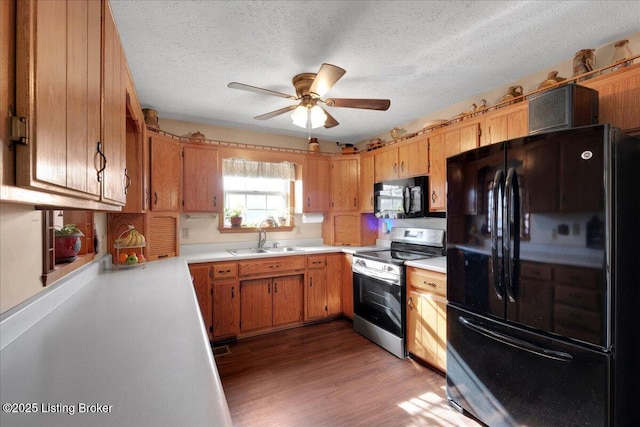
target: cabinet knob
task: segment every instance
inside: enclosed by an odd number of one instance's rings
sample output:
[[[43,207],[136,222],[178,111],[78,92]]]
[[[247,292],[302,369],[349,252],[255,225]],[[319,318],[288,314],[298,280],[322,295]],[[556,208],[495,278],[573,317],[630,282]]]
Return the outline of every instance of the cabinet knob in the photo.
[[[436,284],[432,282],[427,282],[426,279],[423,283],[428,286],[432,287],[436,287]]]
[[[310,207],[310,197],[307,197],[307,207]]]
[[[232,286],[231,289],[231,298],[234,298],[235,296],[235,287]]]
[[[405,165],[403,160],[401,163],[401,170],[403,173],[405,169]]]
[[[158,196],[157,192],[154,192],[154,205],[157,205],[158,203]]]
[[[437,198],[437,196],[435,190],[434,191],[433,189],[431,198],[433,203],[435,203],[435,202]]]

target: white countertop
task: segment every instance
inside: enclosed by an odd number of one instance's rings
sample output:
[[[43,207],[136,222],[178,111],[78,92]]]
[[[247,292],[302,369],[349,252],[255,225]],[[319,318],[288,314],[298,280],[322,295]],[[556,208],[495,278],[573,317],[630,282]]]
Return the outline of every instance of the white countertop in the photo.
[[[0,411],[0,424],[15,426],[166,426],[231,426],[230,415],[188,270],[188,263],[210,262],[320,253],[354,252],[381,249],[375,246],[356,247],[304,246],[305,251],[244,256],[235,256],[215,245],[200,245],[185,249],[180,257],[150,262],[146,266],[113,270],[99,267],[108,257],[93,263],[68,279],[53,285],[32,299],[2,315],[0,319],[0,396],[3,404],[13,404],[20,412]]]
[[[446,274],[447,272],[447,259],[446,256],[432,258],[415,260],[411,261],[406,261],[405,265],[429,270]]]
[[[0,417],[0,425],[8,426],[231,426],[231,418],[191,282],[186,261],[180,257],[147,263],[146,267],[104,271],[75,290],[62,305],[52,311],[5,346],[0,353],[0,396],[3,404],[27,404],[38,413],[7,413],[4,405]],[[80,411],[101,408],[101,414]]]

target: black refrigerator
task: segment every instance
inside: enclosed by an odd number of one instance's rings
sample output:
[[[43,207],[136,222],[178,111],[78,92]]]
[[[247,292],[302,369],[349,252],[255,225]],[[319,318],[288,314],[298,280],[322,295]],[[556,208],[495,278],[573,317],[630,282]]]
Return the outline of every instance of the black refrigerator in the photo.
[[[447,160],[447,393],[450,405],[490,426],[640,426],[640,407],[636,402],[640,388],[640,141],[606,124],[581,127],[519,138],[461,153]]]

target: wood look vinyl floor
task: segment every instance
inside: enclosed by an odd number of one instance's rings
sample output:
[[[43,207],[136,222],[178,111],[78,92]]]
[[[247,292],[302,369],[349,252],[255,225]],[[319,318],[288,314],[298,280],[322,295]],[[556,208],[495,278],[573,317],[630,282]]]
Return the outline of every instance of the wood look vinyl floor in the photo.
[[[230,354],[215,356],[234,426],[267,427],[383,426],[394,427],[443,426],[452,427],[471,426],[476,427],[480,424],[452,409],[447,403],[444,376],[410,359],[400,360],[354,331],[350,322],[342,319],[246,339],[229,344]]]

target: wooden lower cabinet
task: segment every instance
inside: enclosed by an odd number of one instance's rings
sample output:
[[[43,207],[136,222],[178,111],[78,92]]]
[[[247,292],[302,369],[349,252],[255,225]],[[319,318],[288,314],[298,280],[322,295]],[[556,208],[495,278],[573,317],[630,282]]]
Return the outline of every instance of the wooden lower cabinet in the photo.
[[[352,254],[345,253],[342,257],[342,311],[343,315],[352,320],[354,316],[354,301],[353,278],[353,273],[352,268],[353,258]]]
[[[213,292],[212,288],[213,284],[211,278],[211,264],[194,264],[189,266],[189,268],[194,288],[204,323],[206,329],[210,340],[213,340],[213,309],[212,298]]]
[[[322,319],[331,316],[336,316],[342,313],[342,254],[329,254],[327,255],[317,255],[308,257],[308,262],[307,281],[305,289],[305,320],[313,320]]]
[[[205,263],[193,264],[189,266],[194,288],[207,332],[211,341],[218,341],[226,339],[235,338],[238,334],[240,303],[237,278],[237,264],[233,262],[222,262],[220,263]]]
[[[439,273],[407,266],[407,348],[410,354],[429,364],[442,372],[446,372],[446,298],[442,293],[444,283],[446,287],[446,275]],[[433,292],[426,289],[433,289]]]
[[[303,303],[303,292],[304,274],[298,274],[289,276],[243,280],[240,283],[240,329],[242,333],[255,331],[302,321]]]
[[[239,288],[237,280],[213,281],[213,341],[237,337],[239,330],[239,323],[240,303]]]

